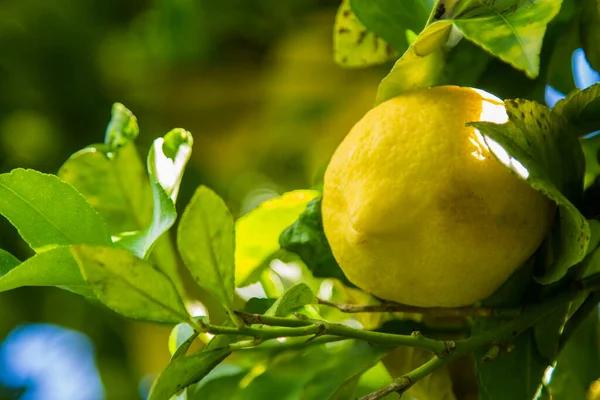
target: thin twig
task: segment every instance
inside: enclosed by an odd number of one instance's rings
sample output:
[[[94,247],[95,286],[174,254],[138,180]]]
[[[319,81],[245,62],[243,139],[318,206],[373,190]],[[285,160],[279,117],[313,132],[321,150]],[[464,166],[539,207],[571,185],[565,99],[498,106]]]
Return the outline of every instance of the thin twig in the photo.
[[[358,399],[359,400],[376,400],[381,399],[390,394],[395,392],[401,395],[401,394],[405,392],[418,381],[431,373],[438,368],[450,361],[450,358],[442,358],[435,356],[423,365],[400,377],[395,379],[389,384],[365,396]]]
[[[313,334],[328,335],[332,335],[362,340],[370,343],[391,346],[402,346],[400,345],[415,347],[431,351],[435,354],[444,355],[453,345],[453,341],[442,341],[427,338],[417,332],[410,335],[403,335],[384,333],[352,328],[348,326],[321,320],[307,319],[294,319],[268,316],[256,314],[249,314],[238,312],[237,314],[248,324],[261,324],[273,326],[295,327],[287,329],[299,329],[301,328],[314,330]],[[254,329],[256,334],[261,335],[260,331],[270,331],[266,328],[264,329]],[[237,331],[237,328],[227,328],[232,332]]]
[[[347,338],[335,336],[322,336],[310,341],[303,340],[299,341],[287,342],[269,341],[265,342],[259,346],[251,346],[246,347],[242,345],[238,346],[234,343],[232,344],[236,351],[238,350],[246,352],[257,351],[271,351],[275,352],[306,348],[308,346],[312,346],[343,341],[352,340]],[[231,344],[227,346],[231,348]]]
[[[300,327],[254,328],[248,327],[241,327],[243,328],[209,325],[208,325],[207,332],[217,335],[218,334],[235,335],[248,336],[265,340],[283,337],[289,337],[308,336],[316,334],[320,332],[320,327],[316,325],[312,325]]]
[[[521,308],[515,309],[495,309],[488,307],[468,307],[446,308],[442,307],[428,308],[417,307],[393,302],[383,302],[379,304],[362,305],[338,303],[318,298],[318,304],[333,307],[345,313],[382,312],[401,312],[421,314],[442,317],[458,317],[462,316],[489,317],[501,315],[506,317],[515,316],[521,312]]]

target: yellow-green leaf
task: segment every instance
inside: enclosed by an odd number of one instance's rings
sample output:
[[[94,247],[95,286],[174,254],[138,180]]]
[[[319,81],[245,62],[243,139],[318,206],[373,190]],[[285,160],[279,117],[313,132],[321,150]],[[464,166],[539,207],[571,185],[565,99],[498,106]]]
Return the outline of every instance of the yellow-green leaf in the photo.
[[[78,266],[70,252],[69,246],[63,246],[41,253],[37,254],[15,267],[3,275],[0,274],[0,292],[6,291],[25,286],[85,286],[86,283],[81,274]]]
[[[350,6],[353,12],[366,27],[389,43],[394,49],[400,52],[404,52],[410,44],[409,37],[413,34],[421,32],[427,22],[430,10],[423,0],[405,0],[401,1],[393,0],[350,0]]]
[[[233,304],[235,267],[234,254],[234,225],[233,218],[225,203],[215,192],[204,186],[200,186],[185,210],[179,223],[177,242],[180,253],[186,265],[197,284],[220,300],[225,307],[229,307]]]
[[[421,33],[416,40],[395,64],[391,71],[382,81],[379,87],[376,100],[377,105],[404,92],[415,89],[433,86],[441,82],[443,78],[445,48],[452,30],[452,24],[447,21],[438,21],[426,27]]]
[[[210,351],[204,351],[187,356],[174,359],[170,363],[157,379],[152,387],[148,400],[166,400],[188,386],[199,381],[213,369],[232,352],[227,349],[219,349]]]
[[[72,252],[88,285],[95,291],[97,298],[110,308],[126,317],[159,322],[176,323],[188,320],[188,314],[178,293],[172,281],[162,272],[149,263],[136,257],[128,251],[119,248],[81,245],[70,247]]]
[[[495,56],[523,71],[531,78],[537,77],[539,73],[540,55],[543,40],[547,25],[558,13],[561,7],[562,0],[542,0],[516,1],[506,2],[481,2],[479,7],[472,9],[466,14],[452,19],[455,25],[467,39],[477,44]]]
[[[10,253],[0,248],[0,278],[5,275],[11,270],[21,263],[20,261]]]
[[[102,145],[89,147],[75,153],[68,159],[58,172],[59,177],[72,185],[80,192],[105,220],[111,234],[140,230],[149,225],[152,217],[152,195],[148,178],[144,165],[139,156],[134,143],[129,143],[108,154],[108,147]]]
[[[297,219],[304,210],[308,202],[317,196],[318,192],[311,190],[298,190],[283,194],[282,196],[267,200],[250,212],[237,220],[235,225],[236,245],[235,256],[236,274],[235,278],[236,286],[244,286],[250,283],[248,279],[251,275],[266,259],[280,248],[279,241],[280,234]]]
[[[398,57],[399,53],[395,50],[386,42],[367,29],[359,20],[353,12],[351,8],[348,0],[343,0],[336,15],[334,27],[334,59],[339,65],[347,67],[363,67],[380,64]]]
[[[7,218],[18,230],[21,236],[36,252],[40,252],[63,245],[76,244],[111,244],[111,240],[105,224],[101,217],[90,205],[81,194],[70,185],[53,175],[45,174],[34,170],[16,169],[8,173],[0,175],[0,214]]]

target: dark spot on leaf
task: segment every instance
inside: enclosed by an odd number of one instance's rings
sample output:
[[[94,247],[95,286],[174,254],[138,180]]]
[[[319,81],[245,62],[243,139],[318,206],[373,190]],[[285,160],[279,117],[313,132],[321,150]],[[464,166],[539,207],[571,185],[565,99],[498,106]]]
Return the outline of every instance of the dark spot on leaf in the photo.
[[[356,43],[358,45],[362,44],[368,32],[365,30],[364,30],[360,32],[357,40]]]
[[[542,122],[538,119],[536,119],[536,123],[540,129],[543,127]]]
[[[348,59],[348,57],[343,57],[341,61],[343,62],[341,63],[345,63],[343,64],[347,63]]]
[[[342,28],[339,29],[338,32],[340,34],[350,33],[350,30],[347,28],[342,27]]]
[[[377,51],[379,46],[379,41],[377,36],[373,35],[373,43],[374,51]]]
[[[350,10],[344,10],[342,14],[344,17],[348,17],[352,14]]]

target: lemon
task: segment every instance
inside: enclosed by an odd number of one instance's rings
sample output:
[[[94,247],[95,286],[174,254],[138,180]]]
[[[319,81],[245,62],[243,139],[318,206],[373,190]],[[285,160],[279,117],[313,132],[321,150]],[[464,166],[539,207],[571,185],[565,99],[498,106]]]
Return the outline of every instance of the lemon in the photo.
[[[524,179],[529,172],[494,142],[466,123],[471,121],[506,122],[508,118],[501,100],[481,90],[451,86],[443,86],[404,93],[373,108],[354,126],[335,152],[325,174],[322,208],[324,231],[337,261],[349,279],[359,287],[383,299],[421,307],[454,307],[468,305],[488,297],[540,246],[550,227],[555,210],[555,204],[531,187]]]

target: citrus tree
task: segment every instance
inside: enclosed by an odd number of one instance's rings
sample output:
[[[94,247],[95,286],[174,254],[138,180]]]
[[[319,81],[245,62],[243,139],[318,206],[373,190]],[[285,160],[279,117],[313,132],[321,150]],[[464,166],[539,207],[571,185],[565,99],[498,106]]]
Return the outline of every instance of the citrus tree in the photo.
[[[343,0],[333,25],[333,56],[340,67],[366,67],[394,62],[368,112],[338,147],[322,180],[313,188],[301,188],[269,200],[236,221],[219,195],[201,185],[177,221],[176,200],[194,139],[188,130],[176,129],[155,140],[145,161],[136,149],[137,119],[127,108],[116,102],[103,143],[91,145],[70,156],[55,176],[21,168],[0,176],[0,211],[36,254],[23,262],[0,249],[0,292],[26,286],[56,286],[129,318],[174,325],[168,346],[173,358],[151,387],[149,399],[375,399],[404,397],[419,399],[582,399],[595,396],[593,383],[600,377],[600,282],[599,165],[600,82],[600,7],[598,0],[402,0]],[[219,303],[198,316],[195,297],[198,287]]]

